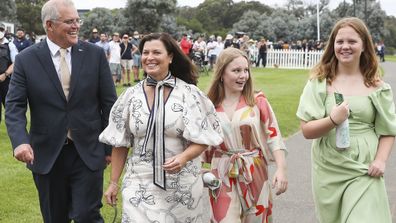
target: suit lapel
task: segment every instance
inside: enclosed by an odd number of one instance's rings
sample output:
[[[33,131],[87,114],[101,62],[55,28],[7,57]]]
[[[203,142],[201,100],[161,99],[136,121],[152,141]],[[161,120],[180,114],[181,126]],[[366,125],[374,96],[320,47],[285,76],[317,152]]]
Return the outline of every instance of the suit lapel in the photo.
[[[48,46],[47,42],[46,40],[41,42],[38,46],[39,50],[37,52],[38,58],[47,75],[54,85],[61,97],[65,100],[66,100],[62,87],[61,83],[59,79],[58,75],[51,57],[51,53]]]
[[[69,101],[73,95],[79,79],[81,75],[80,73],[82,64],[83,64],[83,61],[85,53],[85,47],[81,44],[80,40],[77,45],[73,46],[71,51],[72,71],[71,79],[69,97]]]

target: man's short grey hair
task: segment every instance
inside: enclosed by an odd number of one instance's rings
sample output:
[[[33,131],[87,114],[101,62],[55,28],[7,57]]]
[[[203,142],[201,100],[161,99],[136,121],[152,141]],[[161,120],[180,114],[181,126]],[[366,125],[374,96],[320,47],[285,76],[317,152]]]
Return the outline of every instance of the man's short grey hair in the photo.
[[[51,20],[55,20],[59,18],[59,13],[58,9],[60,5],[62,5],[66,7],[71,7],[75,8],[74,4],[72,0],[50,0],[44,4],[42,8],[41,13],[42,24],[45,31],[46,32],[47,32],[46,23],[46,21]]]

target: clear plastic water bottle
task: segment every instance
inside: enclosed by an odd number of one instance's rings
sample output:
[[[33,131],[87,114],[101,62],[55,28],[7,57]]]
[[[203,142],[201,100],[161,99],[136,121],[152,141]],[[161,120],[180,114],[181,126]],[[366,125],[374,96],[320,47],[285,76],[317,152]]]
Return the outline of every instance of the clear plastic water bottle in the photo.
[[[336,147],[341,150],[344,150],[350,147],[349,125],[349,123],[348,119],[346,119],[336,127]],[[344,101],[343,96],[342,94],[336,92],[334,93],[336,104],[340,104]]]

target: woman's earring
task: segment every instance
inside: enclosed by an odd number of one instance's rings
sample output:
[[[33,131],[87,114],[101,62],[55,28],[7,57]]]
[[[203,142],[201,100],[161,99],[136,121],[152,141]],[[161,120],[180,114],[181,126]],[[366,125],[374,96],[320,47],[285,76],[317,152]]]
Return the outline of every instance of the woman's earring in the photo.
[[[220,81],[221,82],[223,82],[223,78],[221,76]]]

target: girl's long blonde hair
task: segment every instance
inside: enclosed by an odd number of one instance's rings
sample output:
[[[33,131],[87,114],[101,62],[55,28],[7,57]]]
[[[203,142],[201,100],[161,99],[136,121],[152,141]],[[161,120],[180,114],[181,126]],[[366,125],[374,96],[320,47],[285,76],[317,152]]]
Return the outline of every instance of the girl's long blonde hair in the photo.
[[[209,88],[208,95],[209,98],[217,108],[225,98],[225,92],[224,85],[222,81],[222,76],[225,70],[229,63],[230,63],[235,59],[242,56],[249,62],[247,55],[241,50],[234,48],[230,47],[223,50],[220,54],[218,58],[215,66],[214,75],[213,79]],[[250,64],[249,67],[249,77],[242,91],[242,94],[248,106],[255,106],[255,101],[253,88],[253,84],[251,75]]]
[[[372,86],[375,87],[380,79],[378,61],[376,57],[374,45],[370,34],[368,29],[362,20],[358,18],[352,17],[350,18],[344,18],[338,21],[332,29],[328,43],[326,47],[319,63],[311,70],[310,75],[311,78],[317,78],[322,81],[322,80],[326,79],[330,85],[335,78],[338,64],[338,61],[335,55],[334,48],[334,44],[336,36],[341,28],[350,27],[354,29],[359,35],[363,43],[363,51],[360,57],[360,70],[364,78],[364,84],[368,87]]]

